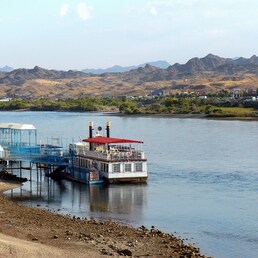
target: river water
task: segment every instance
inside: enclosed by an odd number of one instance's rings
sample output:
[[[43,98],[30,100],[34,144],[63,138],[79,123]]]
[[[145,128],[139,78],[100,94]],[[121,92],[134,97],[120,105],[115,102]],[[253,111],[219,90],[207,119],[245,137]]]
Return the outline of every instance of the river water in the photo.
[[[148,227],[153,225],[166,232],[175,234],[198,246],[204,254],[216,257],[258,257],[258,163],[257,159],[258,139],[258,121],[224,121],[201,119],[187,119],[152,117],[119,116],[112,116],[100,113],[38,112],[1,112],[0,122],[33,123],[38,130],[38,139],[45,143],[52,137],[61,137],[64,144],[88,137],[88,121],[94,121],[95,125],[105,127],[105,121],[111,121],[111,136],[135,139],[144,141],[144,147],[148,160],[149,181],[147,185],[130,185],[88,186],[67,181],[56,182],[44,177],[33,176],[33,182],[26,182],[21,188],[8,192],[19,200],[21,196],[25,205],[38,206],[58,212],[83,217],[91,217],[109,219],[137,226],[144,225]]]

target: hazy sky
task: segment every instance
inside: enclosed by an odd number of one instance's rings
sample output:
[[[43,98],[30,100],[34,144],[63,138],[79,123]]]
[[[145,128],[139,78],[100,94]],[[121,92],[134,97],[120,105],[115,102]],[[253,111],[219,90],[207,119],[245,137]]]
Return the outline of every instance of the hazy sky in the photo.
[[[87,0],[83,1],[71,0],[0,0],[0,67],[7,65],[17,68],[32,68],[36,65],[50,69],[63,69],[106,68],[117,64],[123,66],[132,65],[159,60],[166,60],[173,65],[175,62],[184,63],[192,57],[203,57],[210,53],[225,57],[249,57],[254,54],[258,54],[258,0]]]

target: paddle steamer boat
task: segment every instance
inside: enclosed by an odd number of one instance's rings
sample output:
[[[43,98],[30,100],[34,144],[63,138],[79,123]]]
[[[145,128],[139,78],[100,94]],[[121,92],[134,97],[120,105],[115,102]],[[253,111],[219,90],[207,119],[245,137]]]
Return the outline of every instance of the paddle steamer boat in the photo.
[[[77,181],[86,181],[91,184],[105,182],[110,183],[114,183],[131,182],[129,183],[143,182],[147,182],[147,160],[143,148],[143,141],[120,138],[116,138],[110,137],[110,122],[106,122],[106,136],[101,136],[100,133],[103,128],[98,127],[96,135],[93,137],[93,122],[89,122],[89,137],[81,142],[70,144],[71,162],[71,170],[65,173],[71,178],[83,179]]]

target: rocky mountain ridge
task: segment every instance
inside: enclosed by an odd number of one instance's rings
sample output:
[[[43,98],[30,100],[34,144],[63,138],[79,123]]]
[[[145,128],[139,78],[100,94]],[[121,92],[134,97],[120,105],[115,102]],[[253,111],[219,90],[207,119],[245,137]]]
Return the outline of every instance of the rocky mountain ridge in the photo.
[[[225,58],[210,54],[202,58],[197,57],[190,59],[187,63],[183,64],[176,63],[164,69],[148,64],[143,67],[141,66],[135,69],[121,73],[117,73],[117,76],[123,81],[139,83],[155,81],[163,81],[181,79],[186,78],[184,79],[200,76],[210,76],[219,74],[232,75],[236,73],[241,74],[249,73],[258,74],[258,58],[255,54],[250,58],[245,58],[241,57],[236,59]],[[41,79],[51,80],[73,78],[77,78],[89,76],[98,76],[92,74],[87,74],[81,71],[76,71],[68,70],[70,71],[49,70],[36,66],[32,69],[16,69],[10,72],[0,72],[0,84],[17,85],[21,85],[28,80]],[[99,75],[100,76],[107,76],[111,74],[115,77],[116,73],[107,73]]]
[[[127,75],[134,76],[139,76],[145,81],[176,80],[174,79],[190,78],[198,76],[211,76],[220,74],[225,75],[232,75],[237,72],[242,74],[247,73],[258,73],[258,57],[254,55],[250,58],[239,58],[235,60],[230,58],[224,58],[210,54],[202,58],[195,57],[191,59],[186,63],[181,65],[177,63],[168,67],[167,69],[160,69],[152,68],[148,65],[143,69],[138,69],[130,71]]]
[[[168,93],[197,92],[219,92],[225,90],[230,91],[235,88],[239,88],[245,91],[251,89],[256,90],[258,87],[258,57],[254,55],[250,58],[245,58],[241,57],[236,59],[224,58],[210,54],[201,58],[194,57],[184,64],[176,63],[164,69],[148,64],[144,66],[122,73],[87,74],[80,71],[62,71],[45,69],[37,66],[32,69],[17,69],[10,72],[0,72],[0,98],[19,98],[24,99],[47,98],[63,99],[70,98],[76,98],[86,96],[103,96],[146,95],[151,94],[158,89]]]
[[[149,81],[162,81],[182,79],[188,79],[200,76],[204,77],[217,75],[219,74],[227,76],[228,75],[251,73],[254,74],[258,74],[258,57],[254,55],[250,58],[245,58],[241,57],[237,59],[225,58],[220,57],[215,55],[210,54],[202,58],[197,58],[197,57],[190,59],[187,63],[183,64],[176,63],[170,66],[166,69],[161,69],[147,65],[143,68],[139,68],[123,74],[127,81],[136,81],[136,80],[144,82]]]
[[[144,67],[148,64],[158,67],[162,69],[165,69],[171,65],[166,61],[160,60],[162,61],[158,61],[150,62],[146,63],[135,66],[127,66],[125,67],[117,65],[104,69],[98,68],[100,69],[83,69],[82,71],[86,73],[98,74],[109,73],[123,73],[131,70],[136,69],[140,67]]]
[[[16,69],[8,73],[0,73],[0,84],[4,84],[21,85],[28,80],[39,79],[52,79],[50,80],[56,79],[75,78],[87,76],[88,75],[84,73],[79,71],[73,71],[71,70],[67,71],[49,70],[36,66],[32,69],[27,69],[23,68],[19,69]]]

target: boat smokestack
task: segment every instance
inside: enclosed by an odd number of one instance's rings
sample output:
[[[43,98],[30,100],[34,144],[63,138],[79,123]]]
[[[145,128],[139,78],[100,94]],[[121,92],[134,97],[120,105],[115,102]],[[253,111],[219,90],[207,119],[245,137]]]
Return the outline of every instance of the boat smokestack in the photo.
[[[92,138],[93,136],[93,122],[89,122],[89,138]]]
[[[110,135],[110,127],[111,123],[112,122],[108,121],[106,123],[106,135],[109,139]]]
[[[91,122],[93,121],[89,122],[89,138],[93,138],[93,129],[94,131],[93,126],[93,122]],[[93,150],[93,145],[91,142],[89,148],[90,146],[90,150]]]

